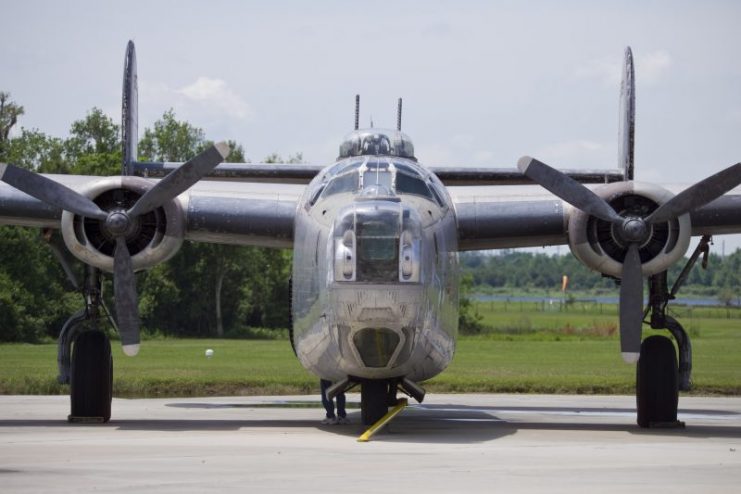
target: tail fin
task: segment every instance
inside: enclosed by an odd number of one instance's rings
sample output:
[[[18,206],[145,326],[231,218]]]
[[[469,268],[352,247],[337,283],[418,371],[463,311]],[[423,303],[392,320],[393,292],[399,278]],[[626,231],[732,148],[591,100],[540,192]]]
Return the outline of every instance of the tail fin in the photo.
[[[626,47],[621,88],[620,101],[618,157],[618,167],[623,170],[624,174],[625,180],[634,180],[634,142],[635,120],[635,92],[634,69],[632,52],[630,47]]]
[[[138,93],[136,59],[135,47],[133,41],[129,41],[127,46],[124,69],[123,82],[122,107],[122,136],[123,152],[122,175],[129,175],[133,173],[132,165],[137,159],[138,133]]]

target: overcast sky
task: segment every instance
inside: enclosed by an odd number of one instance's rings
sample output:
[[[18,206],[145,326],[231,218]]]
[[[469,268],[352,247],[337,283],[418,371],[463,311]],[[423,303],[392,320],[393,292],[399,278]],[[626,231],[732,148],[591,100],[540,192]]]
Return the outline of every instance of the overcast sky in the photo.
[[[134,39],[138,55],[140,129],[151,125],[167,108],[205,131],[208,139],[237,139],[253,161],[275,152],[285,155],[302,151],[307,162],[332,162],[343,135],[352,129],[354,94],[361,93],[361,125],[395,126],[396,98],[404,97],[404,129],[414,141],[418,159],[429,164],[512,167],[526,153],[563,168],[612,168],[616,167],[619,81],[624,47],[632,46],[636,60],[637,99],[636,178],[661,183],[690,183],[741,160],[741,1],[682,1],[437,2],[429,1],[358,2],[338,1],[112,1],[7,1],[3,8],[3,41],[0,45],[0,90],[8,91],[27,110],[18,125],[65,137],[71,123],[97,105],[119,122],[123,58],[127,40]]]

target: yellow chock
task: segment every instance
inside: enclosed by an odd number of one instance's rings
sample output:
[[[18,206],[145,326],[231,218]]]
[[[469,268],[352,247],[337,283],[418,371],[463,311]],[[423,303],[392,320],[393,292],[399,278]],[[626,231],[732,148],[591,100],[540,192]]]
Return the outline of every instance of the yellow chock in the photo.
[[[408,405],[408,401],[406,398],[397,399],[397,405],[361,435],[357,440],[359,442],[368,442],[371,437],[385,426]]]

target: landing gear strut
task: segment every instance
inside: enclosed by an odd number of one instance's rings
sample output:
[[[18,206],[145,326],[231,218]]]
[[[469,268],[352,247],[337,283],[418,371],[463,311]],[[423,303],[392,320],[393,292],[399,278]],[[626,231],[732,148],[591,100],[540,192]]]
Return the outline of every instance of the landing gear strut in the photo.
[[[643,341],[636,376],[637,422],[640,427],[673,426],[684,425],[677,421],[678,392],[691,390],[692,350],[688,334],[677,320],[666,314],[667,303],[673,299],[699,257],[703,255],[702,267],[706,267],[711,236],[702,236],[698,246],[690,258],[670,291],[668,290],[666,270],[649,278],[649,304],[643,317],[650,315],[649,322],[652,329],[667,329],[675,339],[679,352],[679,361],[678,365],[674,345],[670,339],[664,336],[652,336]]]
[[[102,283],[99,269],[86,265],[84,284],[80,285],[70,267],[69,261],[53,242],[51,235],[43,236],[62,265],[73,286],[82,292],[85,302],[85,307],[70,317],[63,326],[58,339],[58,381],[63,384],[70,384],[71,411],[68,420],[73,421],[107,422],[111,417],[112,383],[113,368],[109,337],[101,330],[101,321],[108,320],[115,328],[115,324],[103,302],[101,294]]]
[[[361,420],[364,425],[373,425],[387,414],[389,407],[396,406],[399,402],[397,398],[397,390],[410,396],[421,404],[426,394],[424,389],[418,384],[405,377],[400,378],[381,380],[354,380],[347,379],[336,384],[328,390],[328,396],[332,397],[358,382],[361,386]]]

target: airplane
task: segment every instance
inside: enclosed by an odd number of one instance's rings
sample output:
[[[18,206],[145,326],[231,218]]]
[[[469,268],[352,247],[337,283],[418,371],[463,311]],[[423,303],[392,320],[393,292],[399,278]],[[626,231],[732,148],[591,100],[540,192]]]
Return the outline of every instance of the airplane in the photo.
[[[101,272],[113,273],[116,326],[125,355],[135,356],[141,344],[135,273],[169,260],[185,241],[293,248],[290,342],[299,361],[310,372],[333,383],[327,393],[331,397],[360,385],[362,423],[371,425],[384,416],[400,391],[421,402],[426,392],[420,384],[442,372],[453,359],[458,331],[459,274],[458,253],[463,251],[568,244],[572,253],[589,268],[619,281],[619,348],[626,363],[636,366],[637,424],[642,427],[677,424],[678,391],[689,389],[692,364],[691,341],[679,322],[666,313],[666,307],[701,254],[706,254],[711,235],[741,233],[741,191],[733,189],[741,183],[741,162],[681,191],[634,180],[635,79],[632,52],[626,48],[621,87],[618,168],[613,170],[559,170],[525,155],[514,169],[427,167],[417,160],[411,138],[401,131],[401,99],[395,129],[359,128],[359,98],[355,99],[355,128],[341,141],[337,161],[329,165],[293,164],[224,164],[229,147],[220,142],[185,163],[137,162],[138,96],[135,46],[129,41],[125,55],[122,112],[123,174],[111,177],[39,174],[8,164],[0,164],[0,224],[60,230],[64,245],[52,245],[64,265],[70,254],[87,265],[83,290],[87,306],[65,322],[58,340],[59,380],[70,385],[70,420],[110,420],[112,396],[112,359],[109,337],[97,324],[107,312],[100,295]],[[702,237],[675,285],[669,290],[666,271],[685,256],[692,236]],[[642,326],[667,330],[670,336],[642,337]],[[643,293],[647,281],[650,301],[644,312]]]

